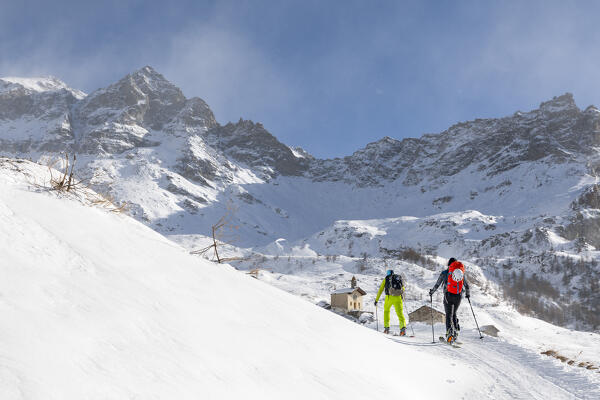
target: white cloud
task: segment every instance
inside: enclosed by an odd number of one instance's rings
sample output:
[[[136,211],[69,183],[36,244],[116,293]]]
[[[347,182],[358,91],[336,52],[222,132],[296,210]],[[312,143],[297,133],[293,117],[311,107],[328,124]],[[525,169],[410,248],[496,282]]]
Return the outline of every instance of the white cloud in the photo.
[[[553,7],[508,7],[497,9],[488,33],[481,36],[480,48],[465,58],[457,83],[463,87],[470,87],[473,96],[493,96],[534,99],[539,102],[568,91],[574,93],[576,101],[589,102],[595,100],[600,90],[600,81],[596,78],[600,59],[600,52],[596,49],[600,36],[596,28],[589,25],[586,7],[576,7],[574,2],[564,2]]]
[[[213,27],[204,27],[185,31],[172,37],[164,61],[159,62],[156,68],[175,84],[182,88],[187,96],[198,96],[203,98],[211,107],[219,120],[235,120],[240,117],[254,116],[259,118],[275,110],[280,110],[292,102],[293,90],[280,72],[269,61],[269,57],[243,35]]]

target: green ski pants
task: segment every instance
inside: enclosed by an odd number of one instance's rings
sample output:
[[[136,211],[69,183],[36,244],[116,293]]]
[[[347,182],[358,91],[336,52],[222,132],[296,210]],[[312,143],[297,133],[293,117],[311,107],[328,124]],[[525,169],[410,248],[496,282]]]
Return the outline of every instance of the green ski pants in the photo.
[[[405,326],[405,319],[403,313],[403,300],[401,296],[394,296],[386,295],[385,299],[384,308],[384,327],[389,328],[390,324],[390,311],[392,306],[394,306],[396,313],[398,317],[400,330]]]

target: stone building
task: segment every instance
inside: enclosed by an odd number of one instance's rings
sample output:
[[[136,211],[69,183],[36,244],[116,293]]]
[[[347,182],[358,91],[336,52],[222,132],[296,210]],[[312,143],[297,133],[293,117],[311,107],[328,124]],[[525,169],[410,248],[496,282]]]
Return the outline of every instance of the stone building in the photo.
[[[347,312],[356,311],[362,311],[363,297],[367,293],[356,285],[356,280],[354,276],[351,281],[351,287],[339,289],[331,293],[331,307],[334,308],[340,309]]]
[[[410,313],[409,314],[409,322],[418,322],[431,323],[432,315],[432,309],[433,311],[433,317],[434,323],[445,323],[445,313],[443,313],[426,305],[425,305]]]

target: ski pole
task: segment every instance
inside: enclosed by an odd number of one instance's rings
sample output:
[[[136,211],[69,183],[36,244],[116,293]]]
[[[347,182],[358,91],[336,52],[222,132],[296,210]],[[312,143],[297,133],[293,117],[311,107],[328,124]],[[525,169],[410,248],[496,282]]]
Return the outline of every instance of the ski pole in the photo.
[[[466,299],[469,301],[470,307],[472,311],[476,325],[480,335],[480,339],[483,339],[483,337],[482,335],[476,319],[473,309],[470,299],[471,298]]]
[[[377,305],[376,303],[375,305],[376,321],[376,328],[378,332],[378,316],[377,309],[378,311]]]
[[[413,338],[415,336],[414,331],[413,325],[411,320],[410,319],[408,325],[410,326],[412,333]],[[409,315],[411,314],[409,313],[408,313]]]
[[[455,339],[456,330],[454,322],[455,314],[455,308],[454,304],[452,304],[451,309],[450,317],[451,327],[450,334],[452,337],[453,342]],[[446,335],[448,336],[448,331]]]
[[[411,322],[410,319],[408,325],[410,325],[412,333],[413,338],[415,336],[414,331],[412,324],[412,320]],[[404,297],[402,293],[401,297],[402,295],[403,305],[404,303]],[[407,314],[410,315],[410,313]]]
[[[430,295],[430,300],[431,308],[430,306],[431,316],[432,336],[432,343],[435,343],[434,325],[433,314],[433,310],[432,295]]]

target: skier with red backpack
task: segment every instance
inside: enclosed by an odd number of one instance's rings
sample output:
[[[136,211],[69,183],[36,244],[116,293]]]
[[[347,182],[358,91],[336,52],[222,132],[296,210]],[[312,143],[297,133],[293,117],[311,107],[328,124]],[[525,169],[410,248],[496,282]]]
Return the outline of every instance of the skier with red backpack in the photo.
[[[435,285],[429,292],[431,298],[442,282],[444,286],[444,305],[446,317],[445,321],[446,325],[446,342],[453,343],[457,339],[460,328],[456,314],[461,302],[463,290],[467,299],[470,299],[470,289],[466,278],[464,265],[454,258],[450,258],[448,262],[448,268],[441,272]]]

